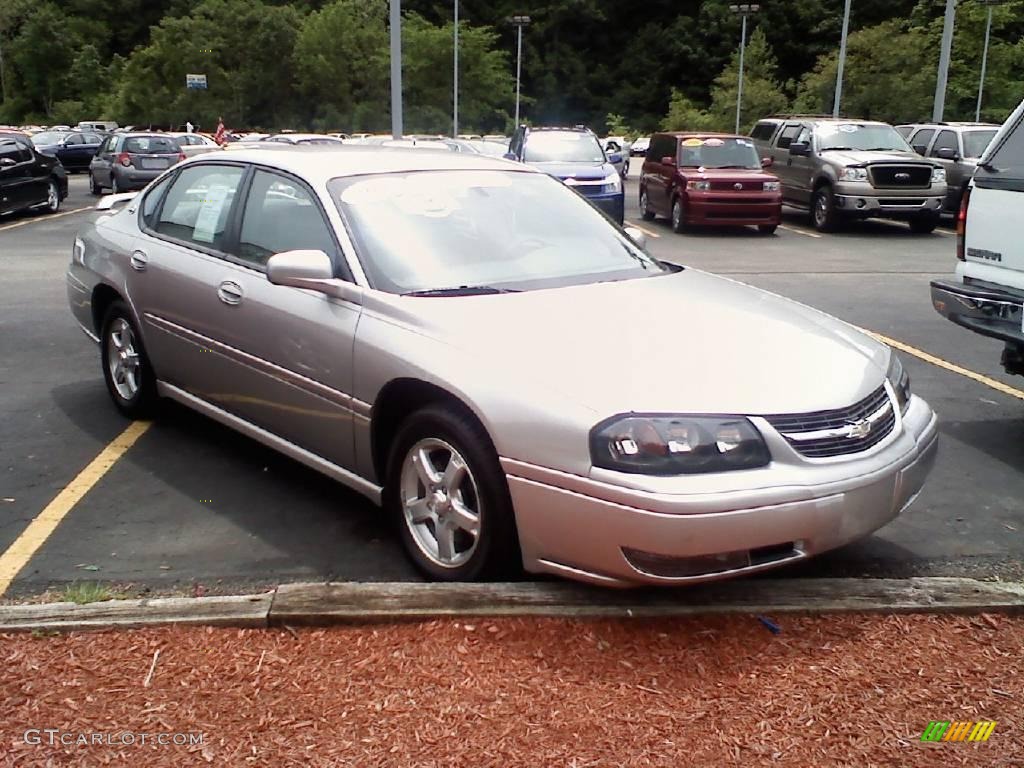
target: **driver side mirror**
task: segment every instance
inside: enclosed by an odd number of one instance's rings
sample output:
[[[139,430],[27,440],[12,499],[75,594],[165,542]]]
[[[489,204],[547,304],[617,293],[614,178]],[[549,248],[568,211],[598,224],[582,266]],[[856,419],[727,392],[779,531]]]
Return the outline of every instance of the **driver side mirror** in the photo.
[[[939,148],[937,152],[936,156],[941,159],[957,162],[961,159],[959,154],[956,150],[949,148]]]
[[[333,265],[329,256],[321,250],[293,250],[278,253],[271,256],[266,265],[268,281],[272,284],[316,291],[337,298],[361,304],[362,289],[355,285],[335,278]]]
[[[790,155],[795,156],[801,156],[805,157],[810,155],[810,145],[806,142],[794,142],[790,144],[789,149]]]
[[[774,158],[769,156],[761,158],[761,167],[766,168],[771,167],[774,163]]]
[[[623,162],[623,158],[621,154],[617,152],[608,155],[607,159],[609,163],[614,164],[618,164]]]

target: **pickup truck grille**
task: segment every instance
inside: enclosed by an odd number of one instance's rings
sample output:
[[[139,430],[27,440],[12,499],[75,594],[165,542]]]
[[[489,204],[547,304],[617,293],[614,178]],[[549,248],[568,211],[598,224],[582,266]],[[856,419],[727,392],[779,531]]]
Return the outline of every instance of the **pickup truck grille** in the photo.
[[[933,170],[931,166],[878,164],[869,166],[868,170],[872,185],[877,188],[907,189],[914,188],[929,188]]]
[[[846,408],[797,414],[770,415],[764,417],[799,453],[810,458],[825,458],[862,452],[876,445],[892,432],[895,425],[895,410],[883,385],[860,402]]]

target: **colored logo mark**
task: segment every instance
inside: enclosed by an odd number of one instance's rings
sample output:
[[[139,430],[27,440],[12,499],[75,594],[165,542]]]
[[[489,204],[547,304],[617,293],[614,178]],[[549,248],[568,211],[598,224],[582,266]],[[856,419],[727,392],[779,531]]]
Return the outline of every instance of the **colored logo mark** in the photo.
[[[931,721],[921,737],[921,741],[929,742],[950,741],[970,741],[979,742],[988,741],[998,722],[992,721],[968,722],[954,721]]]

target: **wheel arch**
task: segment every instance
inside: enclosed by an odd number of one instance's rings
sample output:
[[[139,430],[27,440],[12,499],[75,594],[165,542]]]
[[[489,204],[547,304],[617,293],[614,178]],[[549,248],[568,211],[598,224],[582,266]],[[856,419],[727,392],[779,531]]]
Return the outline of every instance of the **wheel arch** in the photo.
[[[93,289],[90,301],[93,324],[93,329],[98,337],[101,333],[103,320],[110,306],[116,301],[124,301],[124,297],[115,289],[106,283],[100,283]]]

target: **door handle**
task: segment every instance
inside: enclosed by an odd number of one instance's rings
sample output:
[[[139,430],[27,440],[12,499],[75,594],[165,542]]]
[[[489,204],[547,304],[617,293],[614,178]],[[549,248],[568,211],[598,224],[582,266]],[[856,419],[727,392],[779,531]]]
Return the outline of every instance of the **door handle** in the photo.
[[[236,305],[240,304],[243,298],[243,292],[241,286],[232,281],[226,280],[221,283],[217,291],[219,299],[223,302],[229,305]]]
[[[130,264],[133,270],[140,272],[145,271],[148,265],[148,257],[143,251],[134,251],[131,255],[130,260]]]

